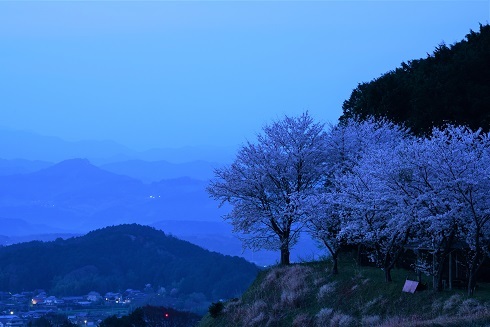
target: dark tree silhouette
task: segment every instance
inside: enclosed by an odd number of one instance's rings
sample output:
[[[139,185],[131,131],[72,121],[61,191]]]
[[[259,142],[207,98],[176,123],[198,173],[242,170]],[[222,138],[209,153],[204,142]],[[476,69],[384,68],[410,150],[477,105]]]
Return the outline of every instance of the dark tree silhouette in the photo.
[[[353,91],[349,99],[343,103],[343,114],[340,120],[344,121],[350,117],[357,117],[363,119],[369,116],[385,117],[396,123],[407,125],[417,135],[429,134],[433,127],[440,127],[449,123],[465,125],[473,129],[482,128],[488,132],[490,125],[490,25],[480,25],[480,32],[470,31],[463,40],[450,46],[441,43],[431,55],[424,59],[412,60],[370,82],[359,84]]]
[[[186,312],[178,311],[170,308],[150,306],[147,306],[135,309],[131,314],[118,318],[115,316],[107,317],[98,327],[189,327],[196,326],[201,317],[195,314]]]

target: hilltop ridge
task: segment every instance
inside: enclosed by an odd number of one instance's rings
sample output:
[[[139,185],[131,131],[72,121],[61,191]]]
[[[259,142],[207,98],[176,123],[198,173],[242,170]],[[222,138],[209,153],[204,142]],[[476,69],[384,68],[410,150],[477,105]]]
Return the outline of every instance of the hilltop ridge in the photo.
[[[490,322],[490,285],[481,283],[474,297],[468,297],[463,289],[437,293],[430,290],[418,291],[413,294],[401,292],[407,277],[416,277],[408,271],[401,269],[395,269],[392,282],[384,282],[383,272],[376,268],[358,265],[351,255],[345,255],[341,261],[341,273],[337,275],[330,274],[332,261],[313,262],[288,266],[276,266],[261,272],[248,290],[239,298],[225,302],[221,305],[213,304],[215,319],[209,314],[203,318],[198,327],[255,326],[335,327],[373,326],[488,326]]]
[[[93,231],[83,236],[49,242],[32,241],[0,248],[0,291],[20,292],[24,290],[44,289],[54,295],[78,295],[96,291],[100,293],[124,290],[129,288],[142,289],[149,283],[156,289],[163,288],[176,299],[199,295],[201,304],[233,297],[243,292],[255,277],[258,271],[257,267],[241,258],[222,255],[215,252],[210,252],[188,242],[177,239],[151,227],[134,224],[107,227]]]

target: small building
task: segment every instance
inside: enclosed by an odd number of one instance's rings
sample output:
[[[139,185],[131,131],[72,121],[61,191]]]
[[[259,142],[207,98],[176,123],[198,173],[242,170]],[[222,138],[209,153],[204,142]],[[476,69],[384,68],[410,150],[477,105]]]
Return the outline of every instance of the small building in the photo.
[[[0,322],[3,326],[7,327],[15,327],[20,326],[18,327],[24,326],[24,322],[21,318],[16,315],[12,315],[6,315],[0,316]]]
[[[92,292],[89,292],[86,298],[88,301],[93,302],[97,302],[102,300],[102,295],[101,297],[100,293],[94,291],[90,291]]]
[[[117,293],[109,292],[105,294],[104,298],[106,302],[111,303],[122,303],[122,299],[123,299],[122,295],[119,293]]]
[[[11,300],[16,303],[22,303],[26,302],[27,299],[25,295],[21,294],[14,294],[13,296],[12,294]]]
[[[44,304],[47,305],[55,305],[64,303],[64,300],[56,298],[55,296],[50,296],[44,299]]]

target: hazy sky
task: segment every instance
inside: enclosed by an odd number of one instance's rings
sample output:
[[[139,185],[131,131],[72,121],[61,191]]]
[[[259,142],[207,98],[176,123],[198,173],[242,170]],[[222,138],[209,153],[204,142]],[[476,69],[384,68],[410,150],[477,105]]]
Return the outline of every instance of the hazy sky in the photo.
[[[480,1],[256,1],[182,2],[164,1],[48,2],[0,1],[0,126],[12,129],[27,130],[72,140],[91,139],[110,139],[137,149],[191,145],[235,145],[253,137],[263,125],[286,114],[295,115],[307,110],[320,121],[335,123],[341,113],[341,105],[358,83],[371,80],[409,60],[424,57],[442,42],[451,44],[464,38],[470,29],[478,30],[479,24],[490,22],[490,0]]]

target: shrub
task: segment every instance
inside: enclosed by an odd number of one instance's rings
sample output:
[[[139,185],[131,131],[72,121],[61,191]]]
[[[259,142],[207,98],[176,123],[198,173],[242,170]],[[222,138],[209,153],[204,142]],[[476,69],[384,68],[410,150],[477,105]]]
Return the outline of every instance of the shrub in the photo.
[[[459,295],[458,294],[451,296],[449,299],[444,302],[443,309],[445,311],[450,311],[458,306],[459,306],[460,303],[462,299],[463,298]]]
[[[306,296],[309,290],[308,283],[305,281],[308,275],[312,274],[312,270],[310,267],[300,266],[293,266],[285,270],[284,274],[280,280],[282,288],[281,297],[281,304],[285,306],[294,307],[300,307],[304,302]]]
[[[316,325],[320,327],[327,326],[330,321],[331,318],[333,313],[333,309],[329,308],[323,308],[317,313],[316,318]]]
[[[377,311],[378,307],[382,305],[383,300],[382,295],[371,300],[364,304],[364,305],[362,308],[362,312],[365,314],[370,312],[371,311]]]
[[[478,301],[472,298],[471,298],[464,300],[461,304],[459,308],[459,314],[464,315],[469,315],[485,311],[485,309],[483,306],[482,307]]]
[[[368,327],[371,326],[376,326],[380,325],[381,321],[381,319],[379,315],[375,315],[373,316],[366,316],[362,318],[362,320],[361,325],[364,326]]]
[[[216,318],[222,313],[224,306],[222,302],[214,302],[216,303],[212,303],[209,307],[209,313],[212,318]]]
[[[444,305],[443,301],[440,299],[435,299],[432,304],[432,311],[435,313],[439,313],[442,309]]]
[[[304,327],[313,326],[314,319],[307,314],[298,314],[300,315],[296,316],[292,323],[292,326],[295,327]]]
[[[266,313],[267,309],[267,303],[264,301],[259,299],[246,308],[246,309],[242,314],[242,320],[244,326],[259,326],[264,325],[263,322],[267,317]]]
[[[330,322],[330,326],[333,327],[344,327],[353,326],[357,325],[355,320],[352,316],[340,313],[335,313],[333,317],[331,318]]]
[[[226,303],[225,308],[224,306],[223,312],[230,312],[237,309],[241,304],[242,306],[242,302],[240,299],[236,298],[233,299]]]
[[[334,282],[330,282],[332,283],[328,283],[320,287],[317,297],[318,301],[322,301],[323,300],[329,295],[334,292],[335,292],[336,287],[335,289],[336,283]]]

